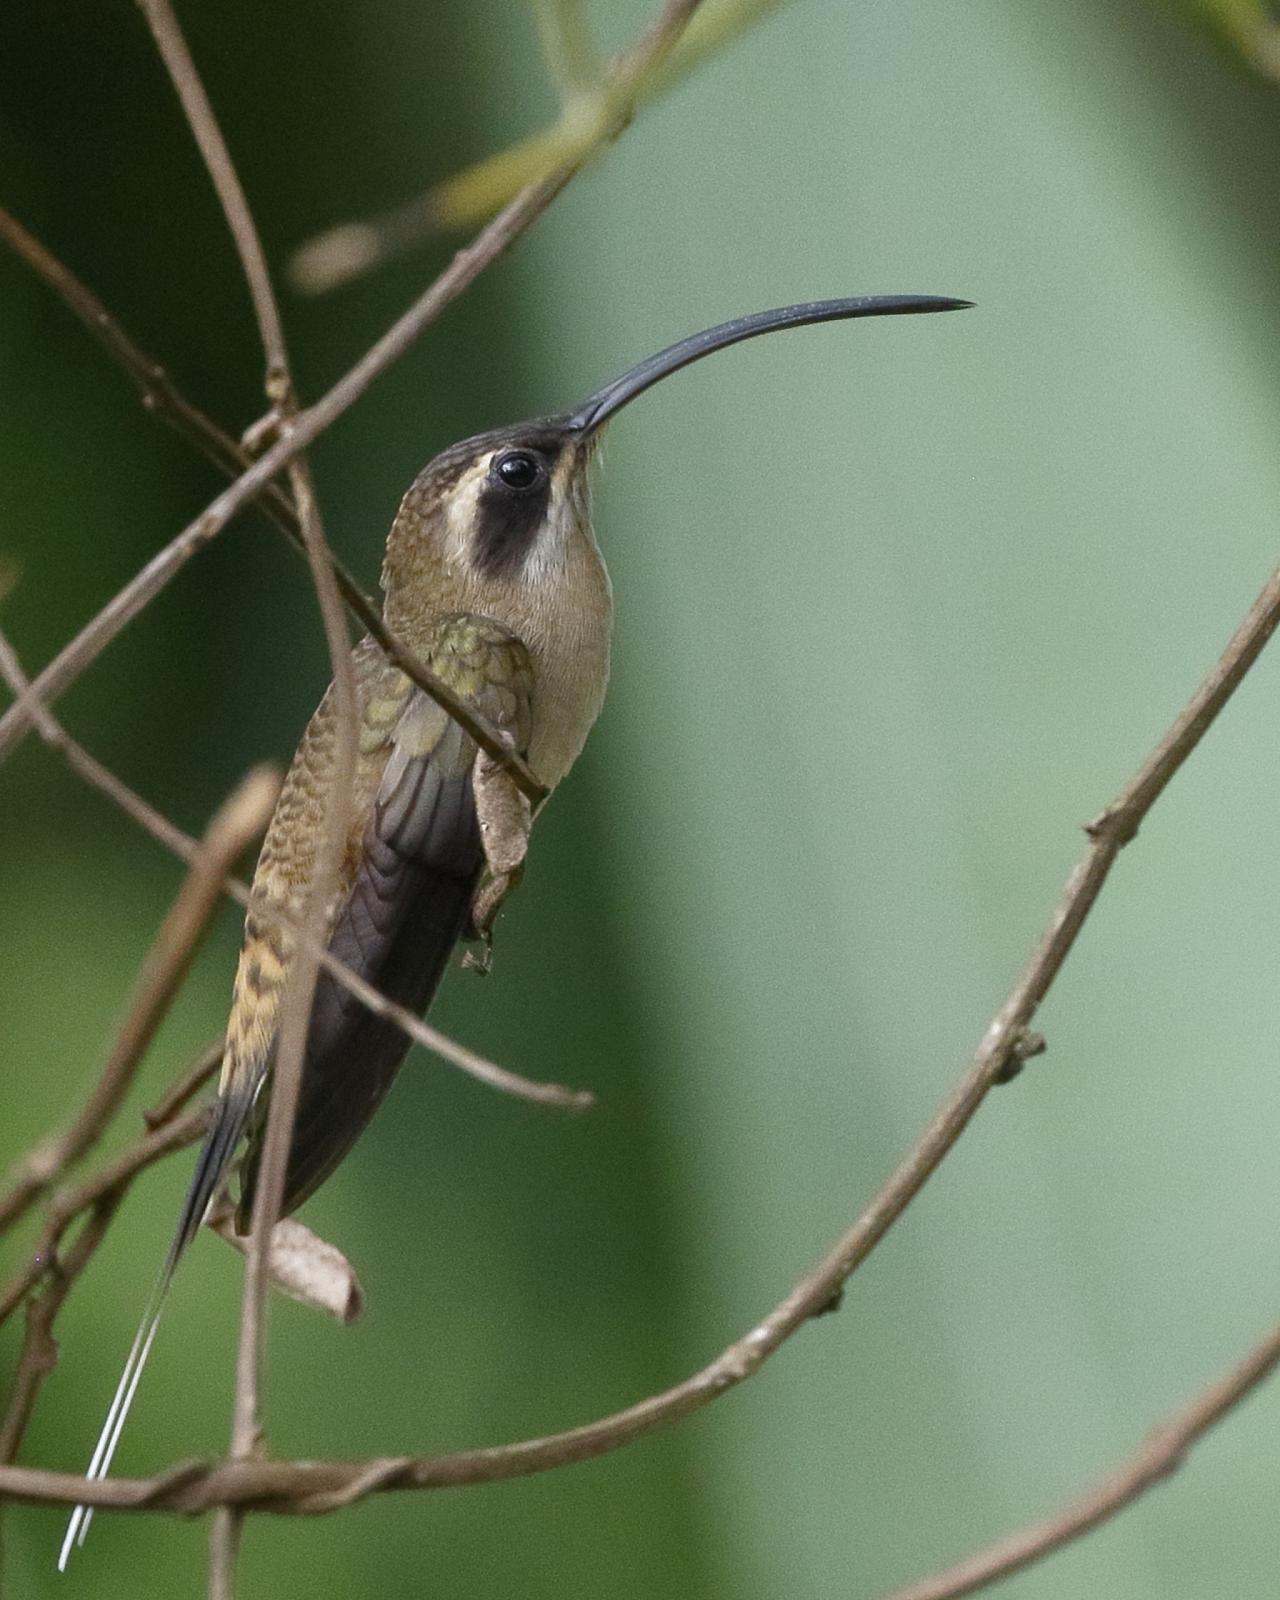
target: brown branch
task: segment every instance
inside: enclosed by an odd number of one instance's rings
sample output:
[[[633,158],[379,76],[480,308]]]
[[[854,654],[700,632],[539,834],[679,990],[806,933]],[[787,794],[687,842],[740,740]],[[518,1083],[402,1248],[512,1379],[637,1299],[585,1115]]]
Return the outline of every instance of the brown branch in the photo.
[[[376,1015],[394,1023],[427,1051],[498,1091],[527,1101],[575,1112],[590,1109],[597,1101],[592,1091],[527,1079],[457,1042],[403,1006],[384,995],[326,950],[320,956],[325,970]],[[198,852],[198,844],[81,747],[37,698],[11,646],[0,631],[0,676],[6,679],[44,741],[66,760],[76,774],[101,792],[156,841],[189,864]],[[224,892],[244,908],[248,906],[249,891],[243,882],[230,875],[223,881]],[[290,931],[300,935],[299,927],[287,922]]]
[[[48,1207],[45,1225],[34,1253],[0,1293],[0,1321],[4,1321],[47,1272],[53,1269],[58,1244],[69,1223],[81,1212],[118,1188],[124,1189],[140,1171],[166,1155],[193,1142],[201,1136],[208,1119],[208,1106],[199,1106],[142,1137],[97,1172],[75,1186],[55,1194]]]
[[[344,376],[315,404],[299,412],[291,427],[127,584],[40,673],[33,685],[46,703],[54,701],[182,569],[309,444],[330,427],[464,290],[542,215],[589,157],[590,152],[572,157],[547,177],[525,187],[451,262],[433,283]],[[411,675],[489,755],[507,769],[535,807],[546,797],[545,787],[491,726],[473,712],[445,683],[426,672]],[[699,0],[668,0],[658,19],[627,54],[629,69],[638,78],[662,61],[697,8]],[[0,761],[9,755],[30,727],[29,711],[18,703],[0,716]],[[618,137],[627,123],[628,83],[622,82],[619,116],[598,134],[601,141]],[[391,657],[406,671],[398,654]]]
[[[984,1034],[970,1066],[872,1202],[830,1250],[756,1326],[700,1371],[667,1390],[595,1422],[541,1438],[431,1458],[399,1458],[356,1463],[236,1463],[180,1466],[154,1480],[118,1480],[90,1486],[72,1475],[0,1473],[0,1495],[136,1509],[201,1510],[216,1504],[249,1503],[264,1509],[298,1512],[331,1511],[379,1490],[408,1487],[429,1488],[502,1479],[555,1468],[613,1451],[642,1435],[701,1409],[751,1376],[805,1321],[827,1308],[947,1155],[990,1090],[1031,1047],[1026,1026],[1056,977],[1118,853],[1209,728],[1280,622],[1280,575],[1277,569],[1233,636],[1224,654],[1118,797],[1089,828],[1090,844],[1068,877],[1043,937]],[[1240,1370],[1264,1375],[1273,1360],[1269,1344]]]
[[[4,208],[0,206],[0,239],[61,299],[135,384],[145,408],[170,424],[173,429],[194,444],[208,460],[234,479],[252,463],[251,454],[178,390],[165,368],[142,350],[95,294]],[[260,504],[279,524],[297,538],[297,513],[283,490],[274,482],[263,487]]]
[[[0,238],[54,291],[131,377],[142,394],[144,405],[196,445],[207,458],[234,479],[251,466],[255,456],[179,392],[163,367],[142,351],[92,291],[6,211],[0,207]],[[387,626],[377,605],[352,574],[331,552],[335,576],[348,610],[392,662],[422,690],[452,712],[448,689]],[[280,485],[273,481],[260,488],[256,502],[288,537],[295,548],[304,554],[296,507]]]
[[[18,1358],[8,1405],[0,1425],[0,1464],[15,1461],[44,1382],[56,1366],[59,1351],[53,1336],[54,1322],[75,1281],[105,1237],[124,1192],[117,1189],[99,1199],[70,1249],[63,1254],[49,1274],[49,1281],[43,1292],[27,1301],[25,1337]]]
[[[260,1392],[265,1336],[264,1322],[272,1235],[283,1207],[288,1161],[305,1065],[307,1038],[331,900],[336,889],[351,822],[359,744],[359,707],[346,627],[308,472],[299,470],[293,485],[334,671],[335,731],[333,764],[322,803],[320,832],[307,882],[298,945],[293,954],[285,982],[252,1217],[244,1281],[231,1432],[231,1456],[249,1460],[260,1448],[262,1437]],[[241,1521],[233,1508],[224,1508],[215,1521],[210,1543],[210,1600],[231,1600]]]
[[[262,1436],[260,1389],[265,1339],[264,1319],[272,1236],[283,1204],[288,1159],[305,1064],[307,1037],[328,919],[351,824],[361,718],[346,620],[309,466],[300,452],[288,463],[289,478],[330,657],[335,727],[332,768],[321,808],[321,825],[307,880],[301,923],[303,941],[292,957],[285,984],[245,1271],[231,1434],[231,1456],[248,1459],[259,1447]],[[264,388],[283,434],[288,434],[297,411],[297,396],[279,310],[254,218],[216,117],[169,0],[139,0],[219,200],[249,287],[266,363]],[[228,1507],[216,1518],[210,1541],[210,1600],[231,1600],[241,1519]]]
[[[246,197],[211,104],[168,0],[138,0],[215,190],[244,272],[266,360],[265,389],[269,403],[284,410],[292,408],[294,389],[282,323],[260,239]]]
[[[220,1035],[195,1057],[186,1071],[179,1076],[154,1107],[143,1112],[143,1120],[148,1129],[153,1130],[172,1119],[219,1070],[224,1050],[224,1039]]]
[[[1200,1394],[1192,1403],[1157,1427],[1132,1458],[1057,1515],[1000,1540],[966,1560],[942,1572],[892,1592],[883,1600],[951,1600],[994,1584],[1036,1562],[1118,1514],[1181,1467],[1192,1447],[1273,1372],[1280,1362],[1280,1329],[1278,1325],[1233,1369]]]
[[[98,1080],[68,1129],[40,1143],[21,1164],[8,1191],[0,1199],[0,1230],[8,1227],[62,1176],[63,1172],[92,1148],[117,1110],[141,1060],[187,974],[220,901],[223,880],[229,868],[265,829],[279,790],[279,776],[272,768],[255,768],[215,813],[195,854],[187,876],[144,961],[116,1039]]]
[[[0,1496],[35,1504],[87,1504],[118,1510],[155,1510],[194,1514],[225,1504],[282,1514],[325,1514],[351,1505],[375,1493],[445,1488],[509,1478],[548,1470],[604,1453],[656,1425],[655,1419],[605,1438],[600,1430],[642,1411],[637,1407],[587,1428],[511,1445],[425,1458],[400,1457],[354,1462],[334,1461],[182,1463],[152,1478],[89,1480],[41,1469],[0,1466]],[[1105,1520],[1175,1470],[1195,1443],[1258,1385],[1280,1363],[1280,1329],[1278,1325],[1241,1363],[1153,1434],[1135,1458],[1065,1514],[975,1558],[969,1582],[956,1587],[962,1568],[927,1582],[937,1586],[950,1579],[952,1587],[915,1587],[897,1592],[886,1600],[947,1600],[1002,1577]]]
[[[0,630],[0,672],[42,740],[65,760],[75,774],[97,790],[148,834],[189,865],[195,860],[198,843],[153,807],[73,739],[41,701],[23,670],[19,658],[4,634]]]
[[[0,1463],[12,1462],[17,1455],[42,1385],[55,1366],[58,1352],[53,1336],[53,1324],[72,1287],[104,1239],[121,1200],[134,1177],[153,1162],[201,1137],[208,1121],[208,1108],[201,1108],[147,1135],[90,1180],[54,1199],[37,1249],[25,1268],[5,1290],[0,1307],[0,1321],[45,1279],[45,1288],[27,1303],[26,1330],[5,1415],[0,1422]],[[62,1236],[76,1216],[88,1210],[88,1218],[68,1250],[60,1250]]]

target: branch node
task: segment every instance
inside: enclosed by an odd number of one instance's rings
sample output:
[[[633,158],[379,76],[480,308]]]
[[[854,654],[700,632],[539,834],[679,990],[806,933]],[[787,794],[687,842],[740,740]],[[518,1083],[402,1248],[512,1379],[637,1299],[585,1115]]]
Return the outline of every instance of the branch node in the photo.
[[[1011,1040],[1003,1063],[992,1081],[997,1085],[1008,1084],[1020,1075],[1027,1061],[1047,1051],[1047,1041],[1041,1033],[1024,1028],[1016,1033]]]
[[[272,390],[273,375],[269,371],[266,380],[268,397],[272,402],[271,409],[248,426],[241,435],[240,442],[241,448],[250,456],[256,459],[279,440],[281,432],[282,414],[276,395]]]
[[[264,377],[264,391],[276,414],[286,414],[294,408],[295,402],[294,386],[288,369],[277,363],[272,363],[267,367]]]
[[[841,1309],[845,1295],[845,1286],[842,1281],[835,1289],[829,1298],[816,1309],[810,1316],[814,1319],[836,1313]]]
[[[1083,830],[1093,842],[1109,842],[1118,850],[1124,848],[1138,833],[1142,813],[1135,811],[1133,807],[1123,802],[1109,805],[1084,826]]]

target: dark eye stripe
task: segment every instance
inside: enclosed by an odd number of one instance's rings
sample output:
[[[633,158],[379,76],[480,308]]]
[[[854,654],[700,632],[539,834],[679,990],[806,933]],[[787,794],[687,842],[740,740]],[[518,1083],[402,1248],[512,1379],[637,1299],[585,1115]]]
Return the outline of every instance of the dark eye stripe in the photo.
[[[477,498],[475,531],[472,543],[472,563],[479,572],[489,578],[511,577],[518,573],[529,553],[547,513],[551,483],[545,478],[536,488],[515,493],[500,483],[487,482]]]

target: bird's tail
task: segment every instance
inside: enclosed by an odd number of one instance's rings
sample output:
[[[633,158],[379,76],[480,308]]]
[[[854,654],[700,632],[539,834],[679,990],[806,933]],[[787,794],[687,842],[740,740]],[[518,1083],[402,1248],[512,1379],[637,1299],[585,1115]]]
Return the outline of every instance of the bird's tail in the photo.
[[[98,1481],[107,1475],[147,1360],[171,1283],[180,1260],[199,1229],[210,1204],[223,1181],[253,1105],[253,1093],[223,1094],[215,1103],[212,1123],[204,1141],[169,1250],[148,1300],[116,1390],[86,1472],[88,1480]],[[65,1571],[72,1549],[84,1542],[93,1514],[93,1507],[77,1504],[69,1520],[58,1558],[58,1571]]]

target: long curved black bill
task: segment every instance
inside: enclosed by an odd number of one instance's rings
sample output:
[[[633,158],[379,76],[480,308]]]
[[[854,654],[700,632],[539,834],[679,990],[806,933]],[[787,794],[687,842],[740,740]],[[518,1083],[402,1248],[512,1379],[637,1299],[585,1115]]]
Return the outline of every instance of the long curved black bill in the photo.
[[[642,361],[600,389],[570,416],[568,427],[580,433],[591,433],[645,390],[667,376],[715,351],[775,330],[829,321],[864,317],[939,312],[968,308],[973,302],[945,297],[904,295],[860,297],[803,303],[743,316],[694,334]]]

